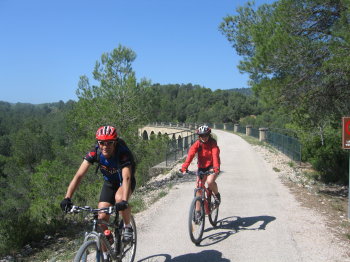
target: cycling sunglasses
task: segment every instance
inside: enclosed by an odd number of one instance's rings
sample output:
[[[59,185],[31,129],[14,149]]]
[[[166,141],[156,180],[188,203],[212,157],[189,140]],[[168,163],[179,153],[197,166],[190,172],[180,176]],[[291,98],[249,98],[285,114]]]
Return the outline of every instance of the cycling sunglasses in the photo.
[[[98,141],[98,144],[101,146],[110,146],[114,144],[116,142],[114,141]]]

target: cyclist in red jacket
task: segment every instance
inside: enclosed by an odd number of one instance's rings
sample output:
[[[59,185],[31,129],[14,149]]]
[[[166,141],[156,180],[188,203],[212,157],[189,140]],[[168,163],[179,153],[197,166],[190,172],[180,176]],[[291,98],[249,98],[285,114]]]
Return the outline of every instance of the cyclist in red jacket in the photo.
[[[213,169],[214,173],[207,176],[206,181],[210,189],[212,190],[216,197],[215,197],[217,204],[220,204],[221,199],[217,184],[215,181],[220,171],[220,150],[215,139],[211,135],[211,129],[207,125],[203,125],[198,128],[196,132],[199,136],[199,138],[190,148],[186,159],[181,168],[181,172],[185,174],[188,168],[197,152],[198,164],[198,171],[206,172]]]

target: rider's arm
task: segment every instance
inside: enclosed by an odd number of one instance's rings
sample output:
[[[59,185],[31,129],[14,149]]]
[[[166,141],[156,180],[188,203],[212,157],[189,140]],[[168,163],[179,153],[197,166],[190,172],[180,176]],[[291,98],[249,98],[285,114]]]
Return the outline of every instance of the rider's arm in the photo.
[[[131,165],[124,167],[122,170],[123,183],[122,184],[123,191],[122,200],[128,201],[129,195],[130,197],[131,189]]]
[[[216,143],[215,143],[212,148],[213,165],[213,168],[215,173],[219,173],[220,169],[220,150]]]
[[[189,166],[198,150],[199,145],[199,141],[197,140],[190,148],[187,156],[185,161],[182,166],[182,169],[180,170],[184,171],[187,170],[188,166]]]
[[[84,159],[82,163],[76,173],[74,177],[70,183],[68,187],[67,192],[65,196],[65,198],[72,198],[73,195],[76,189],[80,183],[82,179],[87,172],[91,164],[91,163]]]

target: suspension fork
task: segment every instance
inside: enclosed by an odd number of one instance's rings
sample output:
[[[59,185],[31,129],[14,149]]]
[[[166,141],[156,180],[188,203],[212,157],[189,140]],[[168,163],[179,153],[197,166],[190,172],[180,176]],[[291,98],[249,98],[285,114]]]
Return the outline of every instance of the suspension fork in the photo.
[[[115,215],[114,222],[115,230],[114,230],[115,246],[115,250],[114,250],[117,256],[119,256],[121,255],[122,241],[122,227],[121,222],[119,218],[119,211],[117,211]]]

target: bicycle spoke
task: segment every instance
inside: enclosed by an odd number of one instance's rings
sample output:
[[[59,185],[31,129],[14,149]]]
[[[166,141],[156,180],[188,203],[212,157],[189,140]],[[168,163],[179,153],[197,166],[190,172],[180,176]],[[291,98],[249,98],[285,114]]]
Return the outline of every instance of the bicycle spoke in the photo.
[[[131,217],[131,225],[133,229],[133,239],[130,243],[124,244],[123,245],[122,261],[125,262],[130,262],[134,261],[135,256],[136,252],[137,240],[137,236],[136,225],[133,217]]]
[[[208,215],[209,221],[213,227],[215,227],[217,223],[218,218],[219,206],[215,204],[215,200],[214,197],[211,196],[209,200],[210,210],[210,214]]]
[[[84,262],[103,261],[102,258],[102,252],[99,250],[98,250],[96,241],[92,240],[91,240],[84,243],[83,244],[79,249],[74,259],[74,262]]]
[[[205,219],[205,215],[203,203],[200,197],[197,197],[193,199],[190,209],[189,218],[189,231],[190,237],[193,243],[197,244],[196,245],[200,243],[203,234],[204,228]]]

